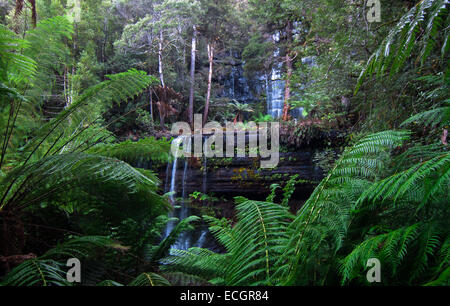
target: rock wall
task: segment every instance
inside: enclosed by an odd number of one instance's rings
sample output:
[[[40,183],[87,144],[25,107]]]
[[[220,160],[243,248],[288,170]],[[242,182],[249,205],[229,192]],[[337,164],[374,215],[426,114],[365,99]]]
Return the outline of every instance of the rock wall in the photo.
[[[173,181],[175,185],[174,189],[180,197],[183,190],[186,196],[195,191],[203,192],[208,194],[213,193],[217,196],[222,196],[228,198],[240,195],[253,199],[265,199],[270,192],[270,185],[276,183],[282,186],[293,175],[297,174],[302,181],[297,185],[294,196],[299,199],[306,199],[323,176],[321,169],[313,164],[312,159],[313,151],[299,151],[301,152],[284,153],[280,153],[280,161],[277,168],[271,169],[260,169],[260,159],[247,157],[241,158],[213,158],[205,160],[203,159],[190,158],[187,163],[186,172],[185,171],[185,163],[182,159],[178,159],[176,171],[172,171],[174,165],[170,165],[165,171],[160,171],[160,178],[166,187],[166,192],[170,190],[170,186]],[[172,173],[175,173],[175,180],[172,179]]]

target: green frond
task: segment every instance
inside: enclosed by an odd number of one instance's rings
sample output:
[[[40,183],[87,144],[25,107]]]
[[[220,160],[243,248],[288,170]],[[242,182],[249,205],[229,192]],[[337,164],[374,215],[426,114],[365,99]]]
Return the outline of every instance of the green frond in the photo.
[[[124,286],[124,285],[115,281],[111,280],[104,280],[97,284],[97,286],[110,287]]]
[[[209,285],[208,281],[204,279],[197,276],[180,272],[168,272],[161,275],[168,280],[172,286],[204,286]]]
[[[43,259],[72,258],[77,258],[79,259],[86,258],[92,254],[95,249],[105,249],[107,248],[121,250],[126,250],[126,247],[123,246],[118,242],[110,238],[102,236],[80,236],[82,237],[73,238],[61,244],[56,246],[48,251],[39,258]]]
[[[388,262],[396,269],[401,263],[406,255],[410,243],[418,236],[419,227],[418,223],[411,226],[392,231],[386,234],[379,235],[366,240],[354,248],[352,252],[342,260],[340,270],[343,284],[358,276],[365,275],[361,272],[366,268],[367,259],[373,258],[377,258],[387,263]]]
[[[355,91],[357,92],[365,79],[372,73],[382,76],[386,71],[390,70],[390,74],[392,75],[400,71],[406,61],[411,55],[416,46],[420,46],[420,59],[423,64],[436,45],[435,41],[442,33],[444,42],[441,52],[443,59],[447,51],[448,32],[449,22],[448,12],[450,4],[449,0],[422,0],[408,12],[404,15],[383,41],[377,50],[370,57],[366,66],[361,73]],[[420,29],[425,29],[425,34],[419,33]]]
[[[366,136],[351,147],[347,148],[328,175],[316,188],[308,200],[299,211],[294,221],[290,224],[289,229],[290,236],[287,250],[279,260],[278,266],[283,268],[277,273],[289,283],[293,282],[299,273],[304,273],[302,266],[311,255],[313,250],[318,250],[320,245],[324,243],[323,247],[327,248],[332,244],[335,253],[341,247],[350,223],[350,212],[354,207],[360,193],[371,185],[372,180],[376,178],[388,160],[389,152],[403,143],[408,137],[409,133],[402,131],[386,131]],[[316,231],[321,228],[320,234]]]
[[[416,209],[419,209],[438,194],[448,195],[448,187],[450,172],[450,153],[444,153],[424,162],[414,165],[410,168],[402,172],[396,174],[378,182],[361,195],[359,203],[365,201],[374,202],[378,200],[386,201],[391,199],[394,203],[412,190],[419,188],[423,189],[422,195],[422,199],[416,199],[421,205]]]
[[[167,162],[170,158],[170,143],[164,139],[158,140],[153,137],[147,137],[149,138],[144,138],[137,141],[133,141],[129,140],[115,144],[100,144],[87,151],[92,154],[103,156],[112,157],[122,160],[129,163],[138,163],[147,160],[151,160],[162,163]]]
[[[182,232],[191,230],[195,229],[191,223],[198,221],[200,217],[193,215],[180,221],[170,233],[155,249],[152,253],[151,257],[153,261],[157,262],[162,258],[168,255],[171,247],[176,241],[179,237]]]
[[[208,280],[220,278],[225,279],[225,270],[229,261],[230,255],[226,254],[219,254],[207,249],[197,248],[194,247],[187,250],[188,251],[173,249],[171,251],[171,256],[164,258],[161,262],[161,269],[164,271],[173,271],[187,273]]]
[[[85,258],[93,254],[93,251],[103,248],[121,248],[120,244],[110,238],[99,236],[85,236],[72,239],[48,251],[40,257],[27,260],[16,267],[6,275],[5,279],[1,283],[1,285],[8,286],[38,286],[36,285],[47,286],[53,285],[60,286],[65,286],[72,285],[66,279],[66,261],[70,258],[76,258],[80,259]]]
[[[28,82],[33,79],[34,74],[35,75],[37,66],[35,61],[29,57],[21,53],[21,51],[30,47],[30,43],[28,41],[18,38],[15,33],[6,28],[4,25],[0,25],[0,80],[4,81],[4,82],[8,80],[13,82],[13,84],[19,84],[22,82]]]
[[[423,126],[432,126],[430,127],[439,126],[447,126],[450,122],[450,106],[444,106],[433,109],[419,113],[409,118],[402,123],[402,127],[413,123],[422,125]],[[449,100],[447,100],[448,105]]]
[[[155,273],[142,273],[131,282],[130,282],[128,286],[169,286],[171,285],[168,280],[167,280],[163,277],[162,276]]]
[[[95,122],[99,120],[100,116],[107,105],[119,102],[135,96],[139,94],[153,82],[153,78],[149,76],[144,72],[135,70],[128,71],[114,75],[108,75],[109,79],[88,89],[82,94],[67,108],[61,112],[48,123],[44,125],[36,132],[36,136],[28,143],[24,149],[25,153],[29,152],[33,153],[45,142],[52,143],[56,141],[55,148],[63,149],[61,146],[71,148],[71,142],[77,138],[82,133],[93,126]],[[57,140],[60,133],[64,136]]]
[[[53,260],[48,260],[32,259],[26,261],[13,269],[5,278],[0,285],[7,286],[48,286],[52,285],[61,286],[68,286],[72,285],[66,280],[66,275],[64,269],[64,265]]]
[[[377,258],[383,263],[383,276],[395,282],[401,273],[405,278],[412,282],[419,278],[433,278],[431,266],[437,266],[437,272],[440,273],[446,269],[448,265],[448,260],[436,263],[432,261],[440,249],[443,245],[443,238],[449,233],[441,230],[444,224],[434,223],[416,223],[416,224],[390,231],[387,233],[368,238],[353,249],[353,251],[342,260],[339,269],[342,276],[342,284],[347,283],[356,278],[364,279],[365,275],[366,264],[369,258]]]
[[[168,209],[168,203],[156,192],[159,181],[156,176],[146,176],[144,171],[139,171],[124,162],[111,158],[80,153],[73,153],[46,157],[37,162],[15,169],[2,179],[1,189],[2,194],[9,195],[3,199],[2,209],[7,206],[19,208],[55,199],[55,197],[64,197],[66,188],[88,192],[96,186],[100,185],[110,190],[104,196],[111,196],[118,193],[125,193],[115,198],[110,198],[110,204],[116,202],[120,203],[124,194],[130,195],[135,194],[141,197],[138,203],[149,202],[154,209]],[[5,182],[16,182],[11,185]],[[9,186],[12,188],[7,193]],[[102,194],[97,191],[97,196]]]

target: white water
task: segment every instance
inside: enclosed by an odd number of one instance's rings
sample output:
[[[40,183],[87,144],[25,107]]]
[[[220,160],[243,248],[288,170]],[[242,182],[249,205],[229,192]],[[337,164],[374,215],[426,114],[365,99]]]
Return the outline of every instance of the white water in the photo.
[[[277,119],[281,118],[284,104],[284,96],[285,82],[282,78],[282,68],[283,64],[281,60],[273,66],[270,74],[266,76],[266,86],[267,106],[268,114]],[[280,39],[280,34],[276,33],[272,37],[275,43],[278,43]],[[280,55],[280,50],[278,47],[274,52],[273,57],[277,59]]]
[[[185,159],[182,178],[182,197],[181,201],[177,201],[176,194],[177,196],[177,166],[178,158],[175,157],[172,167],[170,182],[170,200],[173,205],[177,204],[178,206],[173,209],[169,216],[177,218],[180,221],[190,216],[192,212],[189,206],[189,201],[187,200],[186,189],[187,176],[189,168],[188,159]],[[202,232],[195,231],[187,232],[183,232],[175,243],[171,247],[175,249],[186,250],[193,246],[198,247],[204,247],[206,241],[208,237],[209,232],[206,228],[200,231]],[[187,138],[178,137],[172,141],[176,142],[179,145],[181,141],[186,140],[187,146],[183,149],[187,152],[191,152],[191,137]],[[167,238],[178,223],[178,221],[171,221],[167,223],[165,231],[164,238]],[[205,190],[207,182],[206,181],[206,158],[205,156],[204,161],[205,170],[204,168],[203,188]],[[166,185],[168,185],[169,178],[167,175],[166,180]],[[170,167],[168,165],[167,174],[168,175]]]

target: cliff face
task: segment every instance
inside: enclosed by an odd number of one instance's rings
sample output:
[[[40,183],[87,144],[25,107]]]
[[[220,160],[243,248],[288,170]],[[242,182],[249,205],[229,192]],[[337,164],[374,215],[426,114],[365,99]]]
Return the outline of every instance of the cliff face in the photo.
[[[160,179],[165,185],[165,192],[175,191],[178,196],[187,195],[196,191],[208,194],[213,193],[217,196],[229,198],[240,195],[253,199],[265,199],[270,192],[270,185],[276,183],[282,186],[293,175],[298,174],[301,181],[296,188],[295,197],[299,199],[306,199],[310,194],[317,183],[323,176],[321,169],[312,163],[313,151],[301,151],[288,153],[280,153],[280,161],[277,167],[273,169],[261,169],[259,159],[246,157],[240,158],[222,158],[178,160],[175,169],[173,164],[169,165],[165,170],[160,172]]]

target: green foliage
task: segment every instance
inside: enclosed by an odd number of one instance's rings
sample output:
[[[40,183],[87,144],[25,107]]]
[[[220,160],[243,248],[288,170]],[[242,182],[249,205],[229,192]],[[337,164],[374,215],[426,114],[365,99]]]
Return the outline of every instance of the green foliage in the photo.
[[[50,250],[40,257],[28,260],[19,265],[12,270],[0,284],[4,286],[34,286],[38,285],[47,286],[53,285],[60,286],[72,285],[67,281],[65,268],[67,259],[75,257],[79,259],[85,258],[93,253],[97,248],[120,248],[121,246],[115,241],[105,237],[95,236],[86,236],[72,239]]]
[[[157,274],[153,273],[142,273],[129,284],[129,286],[170,286],[170,283],[163,277]]]
[[[204,218],[211,224],[210,230],[227,250],[227,254],[216,254],[210,251],[194,248],[184,251],[178,251],[163,261],[165,269],[178,270],[205,278],[216,284],[242,285],[318,284],[326,282],[329,272],[340,267],[343,284],[355,276],[360,276],[366,260],[372,256],[377,256],[394,276],[397,270],[409,270],[409,281],[413,283],[442,274],[448,263],[448,248],[442,239],[447,237],[446,226],[441,218],[446,215],[444,211],[437,212],[438,219],[402,227],[399,223],[397,228],[375,237],[370,237],[348,253],[348,247],[353,244],[355,227],[359,220],[374,213],[366,210],[366,190],[383,183],[380,181],[376,182],[386,171],[390,161],[390,152],[408,139],[408,133],[399,131],[387,131],[367,136],[345,151],[327,176],[319,185],[305,204],[294,217],[283,206],[268,202],[251,201],[244,198],[237,198],[238,221],[232,228],[229,222],[209,217]],[[431,258],[435,258],[437,254],[442,254],[443,258],[437,265]],[[435,203],[442,203],[445,194],[436,195]],[[335,261],[344,254],[342,262]],[[405,256],[411,252],[412,257]],[[324,262],[319,267],[318,262]],[[312,280],[311,275],[317,275]]]
[[[87,151],[93,154],[116,158],[125,161],[129,163],[133,163],[144,160],[152,160],[156,162],[164,163],[170,160],[170,143],[164,139],[158,140],[153,137],[145,138],[136,141],[129,140],[113,144],[100,144]]]
[[[420,46],[420,52],[419,59],[423,65],[432,50],[436,47],[436,40],[442,35],[444,43],[442,44],[441,53],[443,60],[448,51],[449,27],[449,16],[448,12],[450,3],[448,0],[423,0],[413,7],[408,13],[404,15],[381,44],[368,61],[366,68],[362,71],[355,91],[358,91],[364,79],[372,73],[376,73],[379,77],[389,70],[391,75],[398,73],[405,63],[407,59],[411,56],[415,46]],[[419,33],[421,29],[425,29],[423,33]]]
[[[284,187],[283,188],[283,198],[281,204],[281,205],[286,206],[288,206],[290,200],[293,193],[294,193],[296,184],[299,182],[299,178],[298,180],[299,175],[293,175],[288,181]]]

